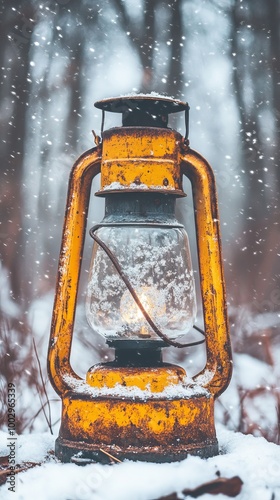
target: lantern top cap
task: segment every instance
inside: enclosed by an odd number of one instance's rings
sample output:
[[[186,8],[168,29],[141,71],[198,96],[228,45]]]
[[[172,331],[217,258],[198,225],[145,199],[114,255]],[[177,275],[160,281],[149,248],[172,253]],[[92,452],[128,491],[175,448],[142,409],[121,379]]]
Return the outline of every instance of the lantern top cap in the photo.
[[[155,92],[148,94],[131,94],[124,96],[108,98],[95,102],[94,107],[107,111],[118,113],[125,113],[138,110],[142,112],[148,112],[150,113],[167,115],[173,113],[184,111],[189,109],[188,103],[166,96],[158,94]]]

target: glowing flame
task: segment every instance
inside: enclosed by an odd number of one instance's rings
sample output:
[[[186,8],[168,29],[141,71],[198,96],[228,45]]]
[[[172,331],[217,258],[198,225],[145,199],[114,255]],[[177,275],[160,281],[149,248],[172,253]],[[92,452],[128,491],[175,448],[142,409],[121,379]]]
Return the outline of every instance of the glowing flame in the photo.
[[[146,311],[154,322],[159,317],[163,317],[166,312],[166,306],[163,300],[162,295],[156,287],[142,286],[135,290],[140,301]],[[142,335],[149,335],[146,321],[141,311],[129,291],[127,290],[122,296],[120,304],[120,311],[122,319],[129,325],[138,324]]]

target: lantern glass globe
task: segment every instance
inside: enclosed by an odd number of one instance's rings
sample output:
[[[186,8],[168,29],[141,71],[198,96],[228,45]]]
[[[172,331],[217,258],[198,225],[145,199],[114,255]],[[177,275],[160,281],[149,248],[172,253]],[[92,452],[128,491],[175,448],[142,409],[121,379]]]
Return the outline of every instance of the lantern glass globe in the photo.
[[[147,313],[163,334],[172,339],[182,336],[190,330],[194,324],[196,313],[195,287],[188,238],[185,228],[163,227],[140,227],[136,225],[127,227],[101,227],[95,233],[107,246],[116,258],[123,272],[135,291],[139,299]],[[89,278],[86,295],[86,314],[88,322],[95,331],[109,340],[124,339],[147,339],[160,340],[144,317],[142,312],[124,283],[111,260],[100,246],[94,242]]]

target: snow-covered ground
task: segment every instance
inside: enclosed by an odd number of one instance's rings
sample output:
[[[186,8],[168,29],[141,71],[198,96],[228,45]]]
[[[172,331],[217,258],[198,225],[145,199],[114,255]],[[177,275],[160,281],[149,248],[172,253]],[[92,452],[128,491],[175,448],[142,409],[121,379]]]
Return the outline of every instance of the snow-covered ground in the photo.
[[[83,467],[72,464],[57,463],[52,453],[55,438],[49,434],[38,434],[17,436],[17,460],[19,464],[26,462],[34,462],[42,464],[17,475],[15,492],[8,492],[9,482],[0,487],[0,499],[5,500],[29,500],[33,499],[48,500],[153,500],[186,489],[194,489],[202,484],[215,480],[219,477],[228,478],[239,476],[243,483],[240,494],[236,498],[241,500],[280,500],[280,447],[263,439],[230,431],[219,425],[217,429],[220,448],[220,455],[206,460],[196,457],[188,457],[185,461],[168,464],[161,464],[126,461],[120,464],[110,465],[91,464]],[[8,435],[3,432],[0,435],[0,456],[7,454]],[[204,500],[212,499],[214,495],[207,493],[199,497]],[[222,493],[214,498],[229,498]]]

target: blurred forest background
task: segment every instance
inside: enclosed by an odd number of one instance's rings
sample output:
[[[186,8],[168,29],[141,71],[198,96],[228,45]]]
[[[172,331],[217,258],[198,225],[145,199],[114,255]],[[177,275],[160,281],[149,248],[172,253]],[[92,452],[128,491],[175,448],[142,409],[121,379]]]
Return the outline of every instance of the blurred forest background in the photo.
[[[0,175],[0,287],[1,341],[0,393],[2,397],[1,425],[6,426],[5,406],[7,383],[13,381],[17,386],[17,432],[50,427],[50,409],[52,404],[52,424],[59,419],[59,402],[48,385],[45,364],[69,172],[74,160],[93,145],[92,129],[100,133],[101,113],[92,106],[96,100],[133,92],[160,92],[190,103],[190,146],[204,155],[213,166],[217,179],[228,300],[233,347],[236,353],[235,372],[232,386],[218,404],[217,418],[235,429],[262,435],[279,443],[280,394],[279,390],[280,368],[280,257],[279,198],[280,174],[280,0],[105,0],[101,1],[79,0],[0,0],[0,58],[1,62],[0,143],[1,158]],[[110,356],[104,342],[88,329],[84,322],[81,290],[81,313],[77,320],[78,341],[74,345],[82,370],[97,360]],[[170,348],[169,357],[190,369],[200,355],[196,349],[175,352]],[[178,213],[194,241],[191,201],[190,197],[179,203]],[[96,200],[90,211],[90,224],[102,217],[102,202]],[[170,125],[184,134],[183,118],[174,117]],[[115,126],[119,117],[107,113],[105,128]],[[87,240],[85,254],[91,245]]]

